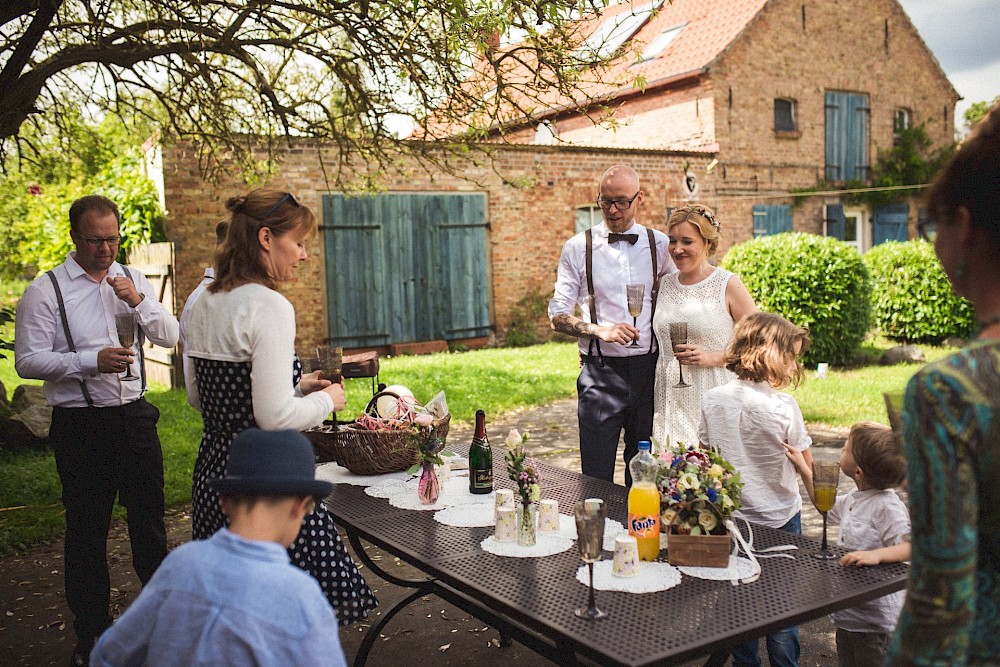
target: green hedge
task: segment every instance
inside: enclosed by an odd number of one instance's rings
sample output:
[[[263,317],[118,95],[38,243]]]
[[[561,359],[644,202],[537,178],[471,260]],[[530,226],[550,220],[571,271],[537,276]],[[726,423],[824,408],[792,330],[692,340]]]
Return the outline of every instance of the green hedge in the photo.
[[[866,254],[864,260],[872,277],[873,291],[871,300],[873,324],[888,339],[901,342],[936,344],[951,336],[966,338],[973,333],[976,321],[971,303],[954,293],[931,244],[919,239],[906,242],[887,242],[874,247]]]
[[[760,309],[780,314],[796,324],[809,328],[812,347],[804,359],[807,364],[821,362],[842,365],[853,361],[861,343],[868,331],[870,319],[869,293],[871,288],[868,270],[855,249],[833,238],[795,232],[760,237],[729,249],[721,266],[739,275]]]

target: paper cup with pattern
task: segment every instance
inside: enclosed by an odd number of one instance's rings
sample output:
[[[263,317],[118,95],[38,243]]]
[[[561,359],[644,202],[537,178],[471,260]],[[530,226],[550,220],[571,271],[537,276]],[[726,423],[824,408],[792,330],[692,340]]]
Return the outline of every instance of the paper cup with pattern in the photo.
[[[498,516],[497,510],[504,507],[513,509],[514,503],[513,491],[509,489],[496,489],[495,494],[495,511],[494,518],[496,524]]]
[[[538,531],[545,533],[558,532],[560,528],[558,501],[553,499],[544,499],[539,502],[538,519]]]
[[[516,540],[517,536],[516,518],[514,508],[512,507],[502,507],[496,508],[496,514],[495,539],[500,542],[512,542]]]
[[[618,535],[615,540],[615,546],[612,572],[615,576],[624,577],[632,577],[638,575],[639,571],[639,563],[637,543],[636,538],[630,535]]]

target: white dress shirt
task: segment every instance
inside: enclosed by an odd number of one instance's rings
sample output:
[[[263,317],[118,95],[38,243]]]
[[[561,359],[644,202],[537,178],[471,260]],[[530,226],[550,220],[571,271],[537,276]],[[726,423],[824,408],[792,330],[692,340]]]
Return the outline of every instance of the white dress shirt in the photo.
[[[105,348],[120,347],[114,316],[134,310],[115,295],[113,287],[104,280],[97,282],[76,262],[74,250],[64,263],[54,269],[64,301],[70,330],[77,352],[70,352],[50,278],[44,274],[37,277],[26,289],[18,305],[15,323],[15,368],[20,377],[44,380],[44,392],[50,406],[87,407],[79,381],[84,380],[96,407],[114,407],[127,404],[141,398],[142,382],[121,382],[118,373],[98,373],[98,352]],[[129,268],[136,289],[145,296],[134,309],[145,338],[162,347],[173,348],[178,341],[178,322],[158,300],[153,286],[140,271]],[[115,261],[108,270],[107,277],[126,276],[121,265]],[[138,339],[132,349],[136,352],[131,373],[139,375]]]
[[[636,327],[641,331],[638,348],[631,348],[624,345],[601,343],[601,352],[608,357],[622,357],[648,354],[654,344],[651,323],[652,308],[651,297],[654,280],[647,231],[642,225],[635,223],[625,232],[639,235],[634,246],[624,241],[608,244],[609,229],[604,221],[592,228],[593,240],[593,260],[595,305],[599,326],[634,321],[627,309],[626,284],[641,284],[645,286],[642,312],[636,321]],[[553,296],[548,307],[549,318],[562,314],[574,315],[578,305],[584,322],[591,322],[586,271],[586,234],[582,232],[567,240],[562,249]],[[668,253],[668,237],[663,233],[653,229],[657,260],[657,284],[664,275],[677,271]],[[592,339],[580,338],[579,349],[582,354],[587,354]]]
[[[828,520],[835,525],[840,525],[838,545],[849,551],[865,551],[899,544],[910,539],[911,525],[908,509],[893,489],[872,489],[861,491],[856,489],[846,494],[838,496],[835,505],[828,514]],[[868,632],[889,633],[894,630],[905,599],[905,591],[898,591],[891,594],[832,614],[831,618],[837,628],[853,632]]]
[[[192,377],[195,371],[193,363],[190,360],[187,352],[186,333],[187,321],[192,307],[215,277],[215,271],[213,267],[209,267],[204,270],[203,279],[188,297],[183,308],[179,322],[179,339],[183,349],[182,356],[182,365],[185,378]]]
[[[763,383],[735,379],[726,384],[707,390],[702,397],[702,413],[699,435],[700,442],[718,449],[740,474],[743,485],[739,514],[747,520],[774,528],[780,528],[801,510],[802,504],[795,467],[788,459],[782,443],[786,442],[800,452],[811,446],[812,441],[806,430],[800,410],[794,398]]]
[[[294,343],[296,332],[294,308],[286,298],[276,291],[255,283],[249,283],[225,292],[206,291],[191,308],[186,333],[189,357],[231,362],[251,362],[251,390],[254,419],[260,428],[266,430],[294,429],[303,430],[319,425],[333,409],[333,401],[327,393],[318,390],[304,397],[297,386],[293,386]],[[189,403],[200,410],[200,400],[196,375],[193,371],[185,377]]]

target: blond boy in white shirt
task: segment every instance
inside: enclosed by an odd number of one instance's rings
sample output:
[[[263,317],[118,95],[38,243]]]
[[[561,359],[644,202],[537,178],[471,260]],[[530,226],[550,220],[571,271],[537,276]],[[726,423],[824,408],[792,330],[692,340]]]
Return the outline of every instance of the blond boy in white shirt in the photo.
[[[873,422],[861,422],[852,426],[840,456],[840,469],[855,482],[858,488],[838,497],[834,506],[827,516],[831,523],[840,525],[838,544],[849,551],[839,561],[842,566],[870,566],[908,560],[911,552],[909,515],[906,507],[893,488],[902,484],[905,478],[906,466],[901,450],[890,427]],[[905,591],[900,591],[830,615],[837,629],[838,662],[841,667],[880,666],[884,663],[884,655],[904,601]],[[789,458],[795,465],[811,498],[814,493],[811,468],[794,448],[787,447]]]

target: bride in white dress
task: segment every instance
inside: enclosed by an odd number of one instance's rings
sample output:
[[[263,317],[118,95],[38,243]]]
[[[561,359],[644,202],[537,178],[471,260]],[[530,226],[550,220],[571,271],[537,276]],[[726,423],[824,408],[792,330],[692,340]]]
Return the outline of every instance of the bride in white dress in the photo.
[[[652,327],[659,343],[659,356],[655,379],[653,436],[663,445],[678,442],[696,446],[702,395],[706,390],[725,383],[735,376],[723,367],[723,354],[730,340],[735,322],[757,310],[753,299],[737,275],[710,265],[708,259],[716,253],[720,236],[720,227],[712,210],[702,205],[690,205],[673,209],[668,222],[669,252],[679,271],[662,278]],[[670,322],[687,322],[688,341],[674,352],[670,336]],[[683,365],[684,381],[691,386],[677,388],[680,370],[679,364]]]

